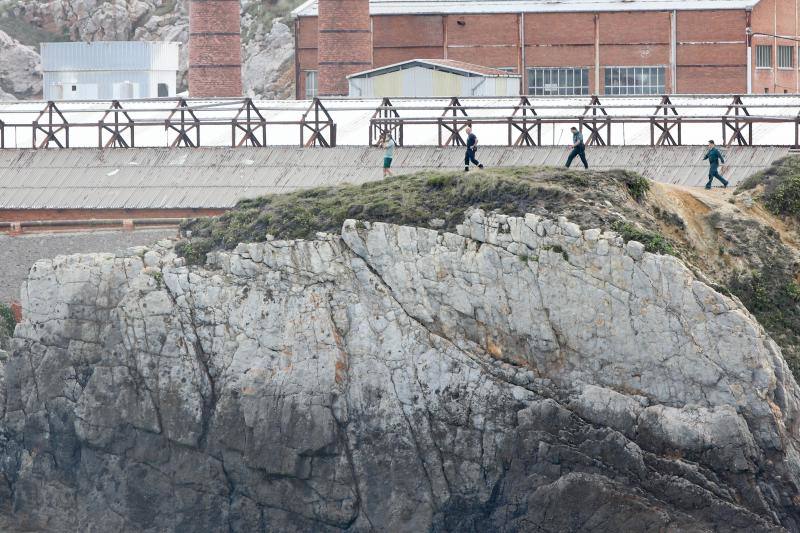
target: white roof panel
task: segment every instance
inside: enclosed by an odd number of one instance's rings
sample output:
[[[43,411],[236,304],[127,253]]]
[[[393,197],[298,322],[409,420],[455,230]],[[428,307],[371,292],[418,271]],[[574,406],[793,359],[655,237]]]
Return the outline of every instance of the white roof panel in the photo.
[[[179,69],[179,43],[173,42],[138,41],[98,41],[96,42],[61,42],[41,43],[42,68],[44,72],[109,71],[117,71],[162,70],[171,71]]]
[[[569,0],[412,0],[370,0],[370,11],[372,15],[427,14],[463,14],[541,12],[585,12],[608,11],[647,11],[745,9],[754,7],[760,0]],[[317,0],[309,0],[301,5],[292,12],[294,16],[318,16]]]

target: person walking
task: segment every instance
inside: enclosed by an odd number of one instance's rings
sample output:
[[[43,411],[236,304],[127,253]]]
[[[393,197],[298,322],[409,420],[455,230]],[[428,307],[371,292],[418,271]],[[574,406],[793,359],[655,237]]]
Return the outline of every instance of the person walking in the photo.
[[[725,163],[722,153],[717,149],[714,140],[709,140],[708,145],[709,149],[705,155],[704,160],[708,160],[710,165],[708,179],[705,189],[711,189],[713,180],[715,178],[722,182],[723,186],[727,189],[729,182],[718,172],[719,163]]]
[[[383,176],[388,177],[394,175],[391,169],[396,144],[390,132],[386,132],[380,145],[381,147],[385,149],[383,163]]]
[[[475,158],[478,146],[478,140],[476,135],[472,132],[472,128],[468,126],[466,129],[467,137],[467,145],[465,157],[465,165],[464,172],[469,171],[469,166],[470,162],[482,169],[485,167]]]
[[[577,128],[573,126],[571,130],[573,137],[572,149],[569,155],[565,166],[570,169],[572,162],[576,156],[579,156],[585,168],[589,168],[585,153],[585,148],[583,136]]]

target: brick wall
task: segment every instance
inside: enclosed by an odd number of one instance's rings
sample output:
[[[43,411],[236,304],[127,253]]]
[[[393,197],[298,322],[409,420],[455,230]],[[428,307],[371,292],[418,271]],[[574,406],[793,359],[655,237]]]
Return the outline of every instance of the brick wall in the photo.
[[[590,69],[592,91],[597,80],[602,94],[605,66],[664,66],[666,90],[687,93],[741,93],[747,90],[747,63],[746,30],[748,17],[744,10],[709,11],[678,11],[676,15],[676,81],[671,79],[671,12],[526,13],[524,17],[524,54],[527,67],[585,67]],[[373,15],[373,66],[377,67],[416,58],[448,58],[496,67],[519,66],[522,54],[519,39],[519,14],[454,15]],[[755,32],[797,35],[800,0],[762,0],[752,12],[752,25]],[[753,92],[798,91],[798,57],[800,50],[795,48],[794,69],[753,69]],[[316,70],[318,57],[313,35],[317,19],[303,17],[300,22],[299,61],[302,70]],[[777,44],[797,45],[793,41],[755,36],[754,44],[773,44],[773,67],[777,64]],[[341,69],[328,71],[332,77],[339,77],[338,95],[347,90]],[[351,51],[366,56],[364,39]],[[595,39],[599,41],[599,70],[595,69],[596,54]],[[341,56],[351,60],[355,56],[351,53]]]
[[[799,12],[797,0],[762,0],[752,11],[752,28],[755,34],[752,39],[753,49],[753,93],[791,93],[800,92],[800,81],[798,77],[798,43],[792,40],[775,37],[775,35],[796,36],[800,31],[798,23]],[[756,49],[757,45],[767,45],[772,47],[772,65],[768,68],[756,68]],[[787,69],[778,66],[778,46],[787,46],[793,48],[793,65]],[[757,35],[758,33],[770,35]]]
[[[347,95],[349,90],[346,76],[353,73],[370,69],[372,65],[372,41],[371,22],[369,12],[369,0],[319,0],[318,37],[318,66],[319,70],[318,91],[320,96],[334,96]]]
[[[240,8],[238,0],[192,0],[190,6],[189,71],[189,92],[191,97],[242,97],[241,66]]]

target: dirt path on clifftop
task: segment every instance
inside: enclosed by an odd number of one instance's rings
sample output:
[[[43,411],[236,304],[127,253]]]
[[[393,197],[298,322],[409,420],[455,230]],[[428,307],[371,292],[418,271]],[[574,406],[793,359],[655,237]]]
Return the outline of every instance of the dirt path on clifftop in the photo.
[[[715,270],[721,267],[741,266],[741,256],[732,256],[723,252],[730,240],[725,230],[730,231],[730,221],[737,221],[745,225],[757,224],[774,230],[782,243],[800,256],[800,235],[795,227],[768,212],[760,202],[756,201],[747,193],[736,193],[735,188],[706,190],[702,188],[655,183],[648,201],[662,212],[676,214],[685,225],[684,228],[661,221],[661,228],[665,235],[678,242],[682,242],[690,247],[703,264],[698,266]]]

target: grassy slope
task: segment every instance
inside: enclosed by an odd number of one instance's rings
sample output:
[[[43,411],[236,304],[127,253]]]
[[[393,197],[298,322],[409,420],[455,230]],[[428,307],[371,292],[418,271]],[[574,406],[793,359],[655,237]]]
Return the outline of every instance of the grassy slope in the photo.
[[[532,212],[551,215],[564,214],[579,223],[590,226],[608,226],[623,219],[611,213],[610,206],[620,210],[634,219],[641,217],[635,198],[643,196],[649,184],[641,177],[622,171],[614,173],[587,173],[528,168],[493,170],[479,173],[427,172],[357,186],[353,185],[335,188],[317,188],[285,195],[270,196],[240,202],[236,209],[218,218],[193,220],[183,228],[192,232],[192,240],[181,245],[180,250],[193,263],[203,262],[208,251],[233,247],[240,242],[257,242],[265,240],[267,233],[281,239],[312,238],[317,231],[338,232],[344,220],[353,218],[429,227],[433,218],[442,221],[435,225],[451,232],[463,220],[465,210],[472,207],[501,211],[512,216]]]
[[[800,234],[790,229],[778,232],[772,226],[779,222],[758,210],[760,204],[746,208],[744,200],[716,190],[709,194],[658,185],[650,192],[650,182],[627,171],[587,172],[547,168],[514,168],[464,174],[455,172],[426,172],[368,184],[316,189],[243,201],[235,209],[220,217],[191,220],[182,228],[193,236],[177,245],[179,252],[192,264],[204,263],[208,251],[233,248],[240,242],[263,242],[269,234],[282,239],[313,238],[316,231],[339,232],[344,219],[351,218],[453,230],[463,219],[465,211],[473,206],[517,216],[531,212],[555,218],[563,215],[584,227],[597,227],[617,230],[625,239],[642,241],[650,252],[675,254],[722,292],[738,296],[780,345],[795,375],[800,377],[800,286],[798,280]],[[782,184],[800,182],[800,165],[790,159],[746,183],[775,212],[789,218],[800,216],[800,207],[773,200],[774,192],[786,189]],[[779,198],[793,197],[783,192]]]

